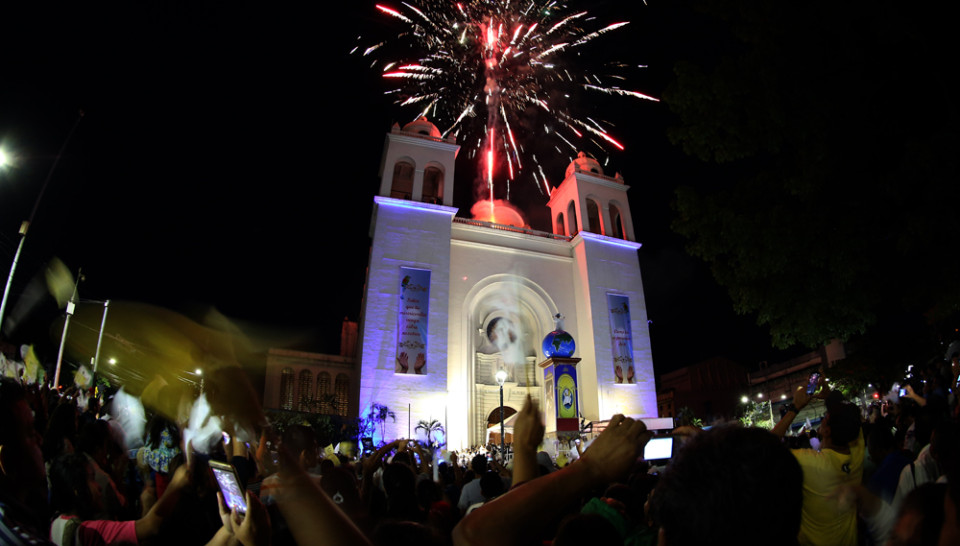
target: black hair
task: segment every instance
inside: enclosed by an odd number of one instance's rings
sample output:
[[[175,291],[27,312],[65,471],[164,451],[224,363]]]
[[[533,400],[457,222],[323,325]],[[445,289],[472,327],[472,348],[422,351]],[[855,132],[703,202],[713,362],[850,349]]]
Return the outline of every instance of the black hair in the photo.
[[[921,517],[921,523],[912,529],[909,544],[915,544],[923,546],[938,544],[945,514],[944,509],[944,498],[947,493],[947,484],[933,483],[928,482],[917,487],[906,496],[900,509],[897,520],[908,514],[912,514]],[[892,536],[891,543],[898,543],[897,538],[908,538]],[[893,529],[895,536],[897,526]]]
[[[830,439],[833,445],[842,446],[848,445],[856,440],[861,430],[860,411],[856,406],[847,402],[843,402],[828,408],[829,419]]]
[[[497,472],[489,470],[481,476],[480,481],[481,495],[488,500],[504,494],[504,485],[503,480]]]
[[[481,475],[486,472],[488,463],[485,455],[479,454],[473,457],[471,461],[471,468],[477,475]]]
[[[26,393],[21,384],[12,378],[3,377],[0,381],[0,423],[4,423],[0,428],[0,445],[12,443],[19,443],[22,439],[16,435],[20,432],[16,427],[9,425],[17,421],[15,406],[21,401],[26,399]]]
[[[294,458],[299,457],[301,453],[313,444],[317,442],[316,434],[311,427],[304,425],[290,425],[283,431],[281,439],[281,444],[286,451]]]
[[[726,537],[740,544],[796,544],[800,525],[803,475],[799,463],[778,438],[767,430],[727,425],[702,432],[685,444],[667,467],[653,493],[651,504],[654,518],[663,529],[667,543],[671,546],[714,543],[719,537]],[[743,514],[750,514],[748,522]]]
[[[47,424],[43,439],[42,451],[45,461],[50,462],[63,451],[65,439],[69,441],[76,446],[77,438],[77,413],[76,406],[68,400],[63,400],[54,409]]]
[[[51,464],[50,473],[51,493],[51,506],[55,512],[75,515],[84,520],[88,520],[94,517],[95,507],[92,496],[88,486],[88,475],[91,463],[83,453],[74,453],[57,457]]]

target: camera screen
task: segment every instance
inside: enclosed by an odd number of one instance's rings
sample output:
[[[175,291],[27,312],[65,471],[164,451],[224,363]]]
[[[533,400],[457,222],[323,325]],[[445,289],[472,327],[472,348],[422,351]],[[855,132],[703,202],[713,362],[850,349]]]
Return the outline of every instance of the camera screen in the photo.
[[[644,453],[643,458],[648,461],[655,460],[668,459],[672,457],[673,443],[673,437],[663,437],[657,438],[656,437],[650,439],[644,448]]]
[[[223,493],[226,504],[233,509],[241,513],[245,513],[247,508],[243,494],[237,481],[236,476],[232,471],[214,467],[211,467],[213,471],[221,491]]]

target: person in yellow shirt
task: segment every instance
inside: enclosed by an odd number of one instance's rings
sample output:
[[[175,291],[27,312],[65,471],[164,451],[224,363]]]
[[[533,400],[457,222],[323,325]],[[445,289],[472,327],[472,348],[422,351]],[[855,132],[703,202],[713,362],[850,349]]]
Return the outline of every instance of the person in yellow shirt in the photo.
[[[827,413],[820,424],[821,450],[805,449],[795,449],[791,450],[803,470],[803,500],[800,532],[798,538],[800,545],[857,545],[857,519],[856,506],[851,503],[844,503],[836,493],[842,485],[859,485],[862,481],[865,446],[861,427],[860,410],[854,405],[845,401],[838,392],[825,392],[820,395],[826,398]],[[813,397],[799,386],[784,416],[773,429],[774,434],[782,437],[800,410],[808,404]]]

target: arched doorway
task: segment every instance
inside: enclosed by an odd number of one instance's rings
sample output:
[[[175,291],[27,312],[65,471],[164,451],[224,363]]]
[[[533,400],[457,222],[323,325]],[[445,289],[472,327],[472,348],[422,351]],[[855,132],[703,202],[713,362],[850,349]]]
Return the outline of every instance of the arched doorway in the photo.
[[[487,419],[487,428],[488,432],[487,437],[488,442],[495,445],[500,445],[500,406],[489,412]],[[512,407],[503,405],[503,418],[506,425],[504,428],[504,444],[512,444],[513,434],[513,426],[510,418],[516,414],[517,410]]]

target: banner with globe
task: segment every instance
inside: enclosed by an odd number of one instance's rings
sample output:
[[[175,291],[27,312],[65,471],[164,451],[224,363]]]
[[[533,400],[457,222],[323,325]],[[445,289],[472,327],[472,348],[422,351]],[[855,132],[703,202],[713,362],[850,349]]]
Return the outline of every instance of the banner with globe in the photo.
[[[624,383],[631,384],[635,382],[635,372],[633,360],[631,317],[628,296],[616,294],[607,294],[610,323],[614,373],[617,383]]]
[[[401,267],[398,303],[398,325],[395,373],[408,374],[426,374],[426,369],[428,320],[429,312],[429,292],[431,271],[427,270]]]

